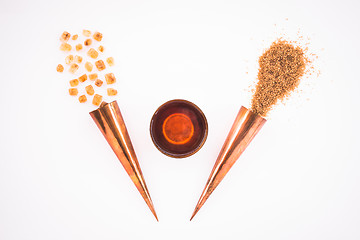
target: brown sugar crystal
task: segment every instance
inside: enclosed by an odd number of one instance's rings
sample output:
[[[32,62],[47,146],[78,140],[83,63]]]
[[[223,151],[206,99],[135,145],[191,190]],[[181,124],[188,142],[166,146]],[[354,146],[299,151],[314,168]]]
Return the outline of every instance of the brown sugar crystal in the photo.
[[[87,37],[90,37],[91,35],[91,31],[89,30],[83,30],[83,35]]]
[[[96,80],[98,78],[98,74],[96,73],[92,73],[94,74],[89,74],[89,79],[92,80]]]
[[[74,56],[72,55],[68,55],[65,59],[65,63],[67,64],[71,64],[74,60]]]
[[[304,50],[298,46],[294,46],[294,44],[281,39],[272,43],[269,49],[267,49],[259,59],[259,65],[258,80],[251,104],[251,109],[253,112],[262,116],[266,116],[271,109],[277,102],[282,100],[290,94],[299,84],[301,78],[304,74],[308,61],[304,54]]]
[[[74,63],[72,64],[71,65],[69,69],[70,74],[71,73],[75,73],[79,68],[79,65],[78,65]]]
[[[70,88],[69,90],[69,94],[72,96],[76,96],[78,93],[78,89],[76,88]]]
[[[78,35],[76,34],[72,36],[72,40],[77,40],[78,39]]]
[[[80,51],[83,47],[82,44],[77,44],[76,47],[76,51]]]
[[[58,73],[59,72],[63,72],[64,68],[63,65],[59,64],[58,64],[56,69]]]
[[[116,79],[113,73],[109,73],[105,75],[105,79],[107,83],[108,84],[112,84],[116,82]]]
[[[78,79],[74,79],[69,81],[71,87],[74,87],[78,85],[79,84],[79,80]]]
[[[93,95],[95,91],[94,90],[93,86],[91,85],[89,85],[85,87],[85,89],[88,95]]]
[[[88,52],[87,53],[88,56],[94,59],[96,59],[98,57],[98,53],[94,48],[90,48]]]
[[[79,102],[82,103],[86,102],[87,100],[86,96],[85,95],[81,95],[80,97],[79,95]]]
[[[102,96],[97,94],[95,94],[92,102],[94,105],[99,106],[102,101]]]
[[[103,83],[103,81],[99,79],[98,78],[95,82],[95,84],[97,87],[101,87]]]
[[[103,36],[100,32],[95,32],[93,36],[93,38],[97,41],[101,41]]]
[[[85,65],[85,69],[89,72],[91,72],[93,68],[93,67],[92,63],[88,62],[86,62]]]
[[[91,45],[92,41],[91,39],[87,39],[84,41],[84,45],[87,46]]]
[[[84,74],[83,75],[79,77],[79,81],[81,82],[85,82],[87,80],[87,76],[88,75]]]
[[[71,51],[72,48],[70,44],[64,42],[64,43],[61,44],[60,49],[62,51]]]
[[[104,45],[103,47],[102,45],[98,47],[98,49],[100,52],[104,52]]]
[[[114,58],[113,57],[109,57],[106,59],[106,63],[107,62],[109,66],[113,66],[114,64]]]
[[[105,63],[101,60],[99,60],[95,62],[95,65],[99,71],[101,71],[105,69],[106,68]]]
[[[107,91],[108,96],[113,96],[117,95],[117,90],[112,88],[108,88]]]
[[[82,62],[83,58],[80,56],[76,55],[74,58],[75,62],[80,64]]]
[[[61,41],[64,42],[68,41],[70,38],[71,34],[65,31],[64,31],[60,38]]]

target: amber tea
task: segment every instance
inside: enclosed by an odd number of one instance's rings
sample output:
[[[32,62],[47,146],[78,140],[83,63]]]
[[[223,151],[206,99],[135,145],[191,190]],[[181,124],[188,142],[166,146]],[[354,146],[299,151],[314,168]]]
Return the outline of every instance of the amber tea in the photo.
[[[156,147],[163,153],[169,156],[177,158],[183,158],[191,155],[197,152],[202,146],[206,140],[208,128],[205,116],[201,110],[194,104],[185,100],[173,100],[167,102],[158,108],[154,114],[150,126],[150,131],[152,139]]]

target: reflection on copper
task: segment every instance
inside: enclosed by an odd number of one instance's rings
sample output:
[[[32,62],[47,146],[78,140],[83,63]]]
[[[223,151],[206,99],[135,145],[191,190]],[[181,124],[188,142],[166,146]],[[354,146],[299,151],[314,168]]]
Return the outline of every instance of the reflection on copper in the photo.
[[[190,220],[191,221],[196,214],[204,204],[208,198],[225,176],[233,165],[243,152],[265,123],[267,119],[265,119],[242,106],[228,135],[216,161],[205,187]]]
[[[158,219],[148,190],[142,173],[129,136],[123,119],[120,110],[116,101],[109,103],[103,102],[98,109],[89,113],[102,133],[118,158],[133,182],[140,193],[158,222]]]

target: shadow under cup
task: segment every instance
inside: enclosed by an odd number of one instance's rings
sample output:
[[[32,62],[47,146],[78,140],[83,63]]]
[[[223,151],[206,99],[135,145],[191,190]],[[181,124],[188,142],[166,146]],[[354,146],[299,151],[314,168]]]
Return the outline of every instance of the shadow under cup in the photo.
[[[202,111],[194,104],[185,100],[176,99],[167,102],[162,105],[155,111],[150,124],[150,133],[154,144],[161,152],[170,157],[181,158],[187,157],[197,152],[203,145],[207,137],[208,127],[206,118]]]

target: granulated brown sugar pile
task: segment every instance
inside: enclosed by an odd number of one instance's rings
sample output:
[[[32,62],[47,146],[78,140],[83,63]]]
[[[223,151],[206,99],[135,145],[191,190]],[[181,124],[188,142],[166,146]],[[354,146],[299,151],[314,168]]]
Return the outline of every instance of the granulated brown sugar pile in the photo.
[[[252,99],[251,108],[252,111],[262,116],[266,116],[269,111],[278,100],[282,100],[292,92],[299,84],[301,77],[304,75],[308,61],[305,56],[303,49],[297,46],[295,46],[291,43],[284,40],[277,40],[270,46],[259,59],[259,63],[258,82]]]

